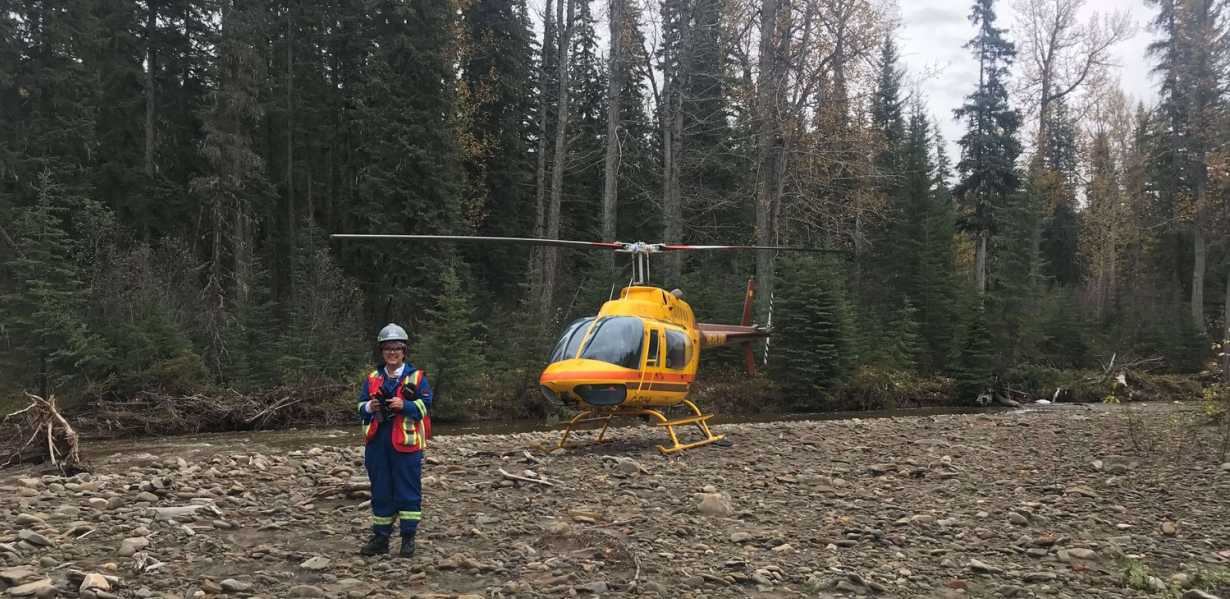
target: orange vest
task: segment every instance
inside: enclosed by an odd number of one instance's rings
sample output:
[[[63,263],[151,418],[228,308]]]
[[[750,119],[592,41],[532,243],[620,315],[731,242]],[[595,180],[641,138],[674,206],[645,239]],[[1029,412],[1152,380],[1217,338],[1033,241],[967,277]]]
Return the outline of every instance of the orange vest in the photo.
[[[421,402],[419,405],[423,418],[419,420],[406,418],[403,412],[397,412],[392,422],[392,445],[398,452],[413,453],[425,449],[430,431],[430,419]],[[408,403],[414,401],[401,394],[408,384],[412,398],[423,376],[421,371],[415,370],[413,374],[403,375],[395,390],[395,395]],[[377,369],[369,374],[367,382],[369,396],[373,397],[381,388],[384,378]],[[366,425],[365,436],[365,444],[372,441],[380,425],[375,417]],[[413,384],[409,384],[413,378]]]

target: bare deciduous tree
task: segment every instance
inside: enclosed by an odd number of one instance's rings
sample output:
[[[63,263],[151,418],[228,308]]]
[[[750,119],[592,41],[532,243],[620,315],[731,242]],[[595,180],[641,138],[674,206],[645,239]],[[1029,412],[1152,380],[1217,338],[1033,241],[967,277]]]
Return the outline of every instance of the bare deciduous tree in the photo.
[[[1079,15],[1087,0],[1015,0],[1013,7],[1017,14],[1016,26],[1022,70],[1018,75],[1016,90],[1025,103],[1025,111],[1037,124],[1036,134],[1038,143],[1045,143],[1046,113],[1051,104],[1104,81],[1114,64],[1111,52],[1114,45],[1131,37],[1136,29],[1127,12],[1119,11],[1112,14],[1097,14],[1082,22]],[[1070,106],[1081,108],[1070,102]]]

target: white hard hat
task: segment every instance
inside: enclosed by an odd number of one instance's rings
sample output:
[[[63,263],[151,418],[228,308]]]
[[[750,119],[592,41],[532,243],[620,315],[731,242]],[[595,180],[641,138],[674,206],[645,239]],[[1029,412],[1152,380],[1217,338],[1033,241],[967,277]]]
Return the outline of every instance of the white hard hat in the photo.
[[[404,343],[408,343],[408,337],[406,331],[401,327],[393,323],[390,323],[379,331],[378,339],[378,343],[383,343],[391,341],[399,341]]]

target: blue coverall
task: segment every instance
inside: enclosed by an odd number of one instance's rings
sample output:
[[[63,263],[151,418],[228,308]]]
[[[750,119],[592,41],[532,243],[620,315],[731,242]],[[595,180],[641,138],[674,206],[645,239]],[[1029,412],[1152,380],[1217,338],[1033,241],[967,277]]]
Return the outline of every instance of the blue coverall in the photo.
[[[421,473],[423,450],[407,453],[396,450],[393,446],[393,420],[389,419],[379,423],[374,438],[366,444],[364,466],[368,473],[371,486],[372,530],[377,533],[391,535],[395,518],[400,520],[400,531],[403,535],[416,533],[421,519]],[[433,393],[424,375],[416,389],[402,389],[403,408],[402,413],[406,418],[418,420],[424,416],[413,400],[421,400],[430,412]],[[409,374],[413,382],[414,367],[406,363],[403,368],[401,377],[391,378],[383,364],[376,369],[383,378],[380,390],[391,397],[401,379]],[[368,381],[365,377],[359,398],[361,404],[371,399],[368,389]],[[376,416],[361,408],[360,412],[365,425],[369,424]]]

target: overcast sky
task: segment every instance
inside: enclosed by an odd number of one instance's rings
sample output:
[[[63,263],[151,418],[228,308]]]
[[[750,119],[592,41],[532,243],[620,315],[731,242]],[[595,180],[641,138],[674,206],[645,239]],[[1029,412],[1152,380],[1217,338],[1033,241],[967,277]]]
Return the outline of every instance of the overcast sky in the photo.
[[[978,66],[970,51],[961,47],[975,35],[975,28],[968,18],[974,0],[898,0],[901,28],[898,33],[909,79],[916,80],[925,73],[931,75],[918,82],[932,115],[938,120],[950,150],[949,156],[954,165],[958,157],[955,141],[963,132],[961,123],[955,120],[952,111],[960,106],[965,96],[972,92],[978,81]],[[1088,0],[1082,12],[1086,15],[1126,10],[1137,27],[1135,36],[1114,48],[1120,67],[1121,86],[1133,101],[1142,100],[1148,105],[1156,100],[1156,85],[1150,73],[1151,65],[1145,55],[1145,49],[1153,39],[1153,34],[1145,29],[1155,12],[1144,0]],[[1014,42],[1018,37],[1013,30],[1014,15],[1008,1],[996,1],[997,25],[1008,30],[1007,37]]]

